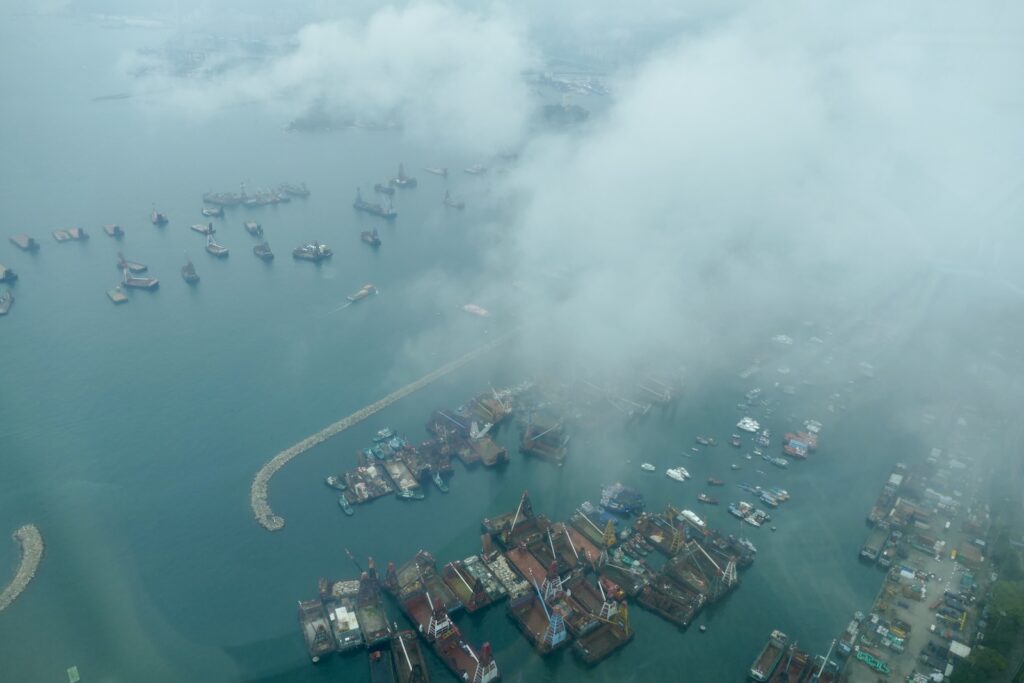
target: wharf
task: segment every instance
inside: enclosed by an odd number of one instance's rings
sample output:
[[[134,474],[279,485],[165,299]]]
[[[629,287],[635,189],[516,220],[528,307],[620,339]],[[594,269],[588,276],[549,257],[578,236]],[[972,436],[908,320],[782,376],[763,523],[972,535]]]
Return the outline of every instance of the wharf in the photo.
[[[21,560],[12,580],[0,593],[0,612],[12,604],[17,597],[25,590],[35,575],[44,552],[44,542],[38,528],[31,524],[27,524],[16,530],[11,537],[20,544]]]
[[[268,489],[271,478],[290,461],[405,397],[460,368],[506,342],[515,332],[510,332],[448,363],[377,401],[336,422],[280,452],[258,470],[251,483],[250,504],[256,521],[268,531],[277,531],[284,527],[285,522],[282,517],[274,513],[268,502]]]

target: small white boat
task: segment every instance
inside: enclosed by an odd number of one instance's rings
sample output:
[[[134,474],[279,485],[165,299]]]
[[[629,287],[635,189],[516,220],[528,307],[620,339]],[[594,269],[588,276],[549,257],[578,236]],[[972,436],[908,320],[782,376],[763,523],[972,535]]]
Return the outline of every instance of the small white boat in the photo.
[[[670,468],[666,470],[666,475],[670,478],[676,481],[683,482],[689,477],[689,473],[684,469],[686,468],[678,467],[676,468]]]
[[[653,471],[656,469],[654,465],[649,463],[642,463],[640,467],[645,471]]]

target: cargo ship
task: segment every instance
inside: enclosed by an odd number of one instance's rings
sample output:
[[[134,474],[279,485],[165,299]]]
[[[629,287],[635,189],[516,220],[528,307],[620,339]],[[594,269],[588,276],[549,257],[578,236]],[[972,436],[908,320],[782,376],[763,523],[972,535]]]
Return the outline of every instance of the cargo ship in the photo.
[[[266,262],[272,261],[274,259],[274,255],[268,243],[264,241],[253,247],[253,252],[255,256]]]
[[[104,232],[110,237],[117,239],[124,237],[124,232],[122,228],[117,224],[105,224],[103,227]]]
[[[39,250],[39,244],[35,239],[24,234],[18,234],[9,237],[9,241],[21,250],[32,252]]]
[[[286,183],[281,183],[278,187],[278,192],[295,197],[304,198],[308,197],[311,194],[304,182],[297,185]]]
[[[430,683],[430,674],[415,633],[410,630],[397,631],[397,624],[396,631],[392,636],[391,649],[393,656],[398,683]]]
[[[185,282],[191,285],[199,282],[200,278],[193,264],[186,254],[186,264],[181,269],[182,276]]]
[[[203,202],[219,206],[236,206],[242,203],[243,199],[243,195],[237,193],[223,192],[219,193],[211,192],[207,192],[202,195]]]
[[[479,556],[471,556],[461,561],[460,569],[470,577],[470,583],[479,582],[491,603],[496,602],[506,598],[508,594],[507,589],[503,583]]]
[[[395,674],[392,653],[388,650],[373,650],[368,655],[370,675],[369,679],[371,683],[395,683],[396,679]]]
[[[131,274],[128,268],[123,269],[122,285],[129,288],[147,289],[151,290],[159,287],[159,282],[157,279],[148,277],[139,277]]]
[[[750,676],[752,680],[760,682],[767,682],[782,658],[788,643],[788,637],[779,630],[773,630],[767,642],[761,652],[755,660],[750,670]]]
[[[783,452],[787,455],[797,458],[802,459],[806,458],[810,449],[807,442],[802,440],[799,435],[792,433],[786,433],[783,439]]]
[[[260,223],[252,221],[248,221],[244,223],[245,230],[252,236],[262,238],[264,234],[263,228]]]
[[[770,679],[770,683],[799,683],[810,669],[812,665],[809,654],[798,649],[794,642],[787,650],[774,674]]]
[[[207,236],[207,243],[205,247],[207,252],[219,258],[223,258],[229,256],[229,249],[215,241],[212,230]]]
[[[465,203],[461,201],[456,201],[451,198],[449,191],[446,190],[445,195],[443,201],[443,205],[447,207],[454,208],[458,210],[463,210],[465,207]]]
[[[139,263],[126,260],[122,253],[118,251],[118,258],[117,266],[118,270],[127,270],[134,274],[142,273],[147,271],[148,267],[144,264]]]
[[[335,645],[321,600],[312,600],[298,602],[298,617],[300,625],[310,658],[315,663],[319,662],[321,658],[335,649]]]
[[[382,244],[377,230],[374,229],[370,231],[362,231],[360,236],[362,241],[377,249]]]
[[[205,217],[224,217],[224,212],[223,207],[217,206],[213,208],[207,207],[203,207],[201,210],[201,214]]]
[[[392,178],[389,182],[391,186],[403,189],[410,188],[415,188],[417,185],[417,180],[414,178],[406,175],[404,171],[404,166],[400,162],[398,169],[398,173],[396,177]]]
[[[425,167],[424,170],[429,173],[443,177],[447,178],[448,174],[448,170],[447,167]]]
[[[427,590],[417,590],[406,596],[400,603],[402,610],[417,627],[421,635],[431,646],[435,653],[458,679],[475,683],[492,683],[500,679],[500,674],[496,663],[493,659],[489,643],[484,643],[478,654],[476,649],[466,641],[457,626],[451,620],[440,600],[434,601]]]
[[[154,208],[151,213],[150,219],[152,224],[158,227],[162,227],[169,222],[168,218],[163,214],[159,212]]]
[[[2,292],[0,292],[0,315],[7,315],[14,300],[13,295],[9,289],[6,289]]]
[[[293,256],[295,259],[312,261],[317,263],[325,259],[330,258],[333,254],[332,250],[327,246],[315,241],[312,243],[301,246],[293,250]]]
[[[368,563],[367,571],[362,573],[359,580],[359,587],[355,605],[355,612],[363,634],[363,638],[368,648],[373,649],[387,643],[390,637],[390,632],[387,618],[381,599],[375,564],[371,556]]]
[[[367,202],[362,198],[360,190],[357,187],[357,196],[353,204],[353,208],[385,219],[391,220],[397,217],[397,213],[389,204],[386,208],[379,204]]]

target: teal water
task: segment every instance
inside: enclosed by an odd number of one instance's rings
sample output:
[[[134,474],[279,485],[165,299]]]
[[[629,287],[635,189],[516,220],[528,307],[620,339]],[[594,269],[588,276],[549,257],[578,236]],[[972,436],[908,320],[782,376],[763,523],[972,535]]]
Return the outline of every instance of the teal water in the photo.
[[[279,450],[483,342],[513,323],[506,317],[480,322],[457,309],[472,300],[500,313],[505,302],[491,289],[480,257],[495,241],[490,225],[504,216],[488,200],[488,182],[454,174],[448,184],[470,204],[464,215],[442,210],[443,180],[415,170],[421,186],[396,198],[400,220],[380,227],[384,246],[376,253],[358,242],[359,231],[376,224],[349,209],[355,186],[371,187],[405,161],[410,171],[438,163],[458,169],[477,161],[435,149],[417,149],[390,133],[286,134],[281,120],[253,106],[193,119],[140,100],[91,101],[93,97],[129,90],[110,66],[133,41],[160,41],[158,32],[139,35],[66,19],[18,17],[0,25],[6,60],[33,68],[5,69],[0,123],[6,153],[0,165],[1,262],[20,272],[13,313],[0,321],[0,531],[32,521],[48,543],[39,573],[26,592],[0,616],[0,657],[6,681],[63,680],[65,668],[77,663],[85,681],[365,680],[367,665],[360,654],[310,666],[295,622],[295,602],[315,593],[317,577],[353,574],[343,549],[401,563],[422,546],[443,561],[478,551],[480,518],[510,509],[527,488],[537,509],[558,520],[614,477],[641,487],[655,509],[669,502],[692,508],[699,487],[640,472],[637,462],[673,466],[698,432],[714,433],[724,445],[683,462],[698,482],[709,476],[785,486],[794,497],[777,515],[778,533],[742,528],[761,550],[737,592],[703,616],[710,631],[684,633],[638,608],[630,611],[637,639],[596,669],[582,669],[567,652],[540,661],[499,608],[458,620],[473,641],[490,640],[507,680],[740,680],[769,631],[780,627],[818,652],[877,591],[882,574],[856,563],[865,514],[895,456],[923,447],[894,426],[884,402],[852,398],[847,416],[830,424],[820,456],[783,474],[745,461],[742,479],[727,468],[737,455],[725,443],[738,416],[734,404],[748,385],[736,379],[691,386],[672,411],[656,412],[640,425],[577,435],[569,462],[560,470],[516,456],[503,472],[457,470],[451,494],[408,506],[384,499],[343,518],[321,479],[353,461],[353,454],[384,423],[418,439],[431,408],[459,403],[483,387],[522,379],[498,357],[474,364],[292,462],[271,483],[270,502],[287,520],[285,531],[271,535],[254,524],[247,502],[254,470]],[[202,238],[191,232],[204,190],[232,190],[240,179],[262,187],[286,180],[308,182],[312,197],[274,208],[230,211],[217,236],[233,253],[223,262],[203,253]],[[131,303],[115,308],[103,294],[119,280],[114,266],[119,248],[162,280],[159,292],[131,292]],[[807,388],[767,422],[777,434],[835,387]],[[260,220],[279,258],[269,267],[254,257],[242,221]],[[291,260],[290,249],[314,238],[333,245],[335,258],[320,267]],[[48,233],[76,224],[93,234],[87,243],[56,244]],[[38,255],[17,253],[5,237],[24,230],[42,242]],[[382,295],[337,312],[345,296],[369,280]],[[187,249],[203,280],[192,290],[178,276]],[[705,512],[712,526],[737,528],[723,507]],[[128,235],[117,244],[99,229],[107,222],[121,223]],[[153,202],[172,219],[164,230],[147,222]],[[16,547],[0,543],[0,568],[15,568]],[[741,497],[729,487],[717,493],[724,502]],[[435,660],[436,681],[451,679]],[[500,437],[511,448],[516,435],[506,430]]]

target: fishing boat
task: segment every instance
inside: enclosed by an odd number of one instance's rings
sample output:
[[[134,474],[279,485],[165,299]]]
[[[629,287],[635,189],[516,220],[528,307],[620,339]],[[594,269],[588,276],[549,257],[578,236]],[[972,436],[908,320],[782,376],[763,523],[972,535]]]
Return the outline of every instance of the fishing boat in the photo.
[[[344,495],[338,498],[338,503],[341,508],[347,516],[351,516],[354,514],[354,510]]]
[[[443,201],[443,205],[452,208],[459,210],[463,210],[465,207],[465,203],[461,201],[456,201],[451,198],[449,191],[446,190],[445,195]]]
[[[191,285],[199,282],[200,278],[193,264],[186,253],[186,264],[181,269],[182,276],[185,282]]]
[[[379,247],[381,243],[377,229],[374,229],[370,231],[361,231],[361,240],[366,243],[375,248]]]
[[[378,289],[371,283],[366,283],[360,290],[353,294],[347,296],[347,299],[351,302],[356,302],[361,300],[372,294],[376,294]]]

